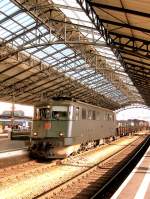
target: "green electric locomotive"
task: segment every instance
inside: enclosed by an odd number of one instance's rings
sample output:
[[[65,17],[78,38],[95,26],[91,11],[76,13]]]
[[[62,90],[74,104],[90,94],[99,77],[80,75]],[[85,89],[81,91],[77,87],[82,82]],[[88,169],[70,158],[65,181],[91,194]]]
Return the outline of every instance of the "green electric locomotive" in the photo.
[[[35,106],[33,125],[33,129],[31,135],[31,145],[30,150],[31,154],[39,157],[52,158],[63,158],[72,154],[91,147],[94,147],[102,143],[104,138],[109,138],[115,136],[116,122],[115,115],[113,111],[92,105],[78,101],[64,100],[55,100],[50,103],[42,103],[39,105]]]

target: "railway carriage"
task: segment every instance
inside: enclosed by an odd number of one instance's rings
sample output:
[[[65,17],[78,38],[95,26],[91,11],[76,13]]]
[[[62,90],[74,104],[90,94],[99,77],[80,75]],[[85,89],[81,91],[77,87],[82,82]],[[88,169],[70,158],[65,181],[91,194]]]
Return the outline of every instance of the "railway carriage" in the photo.
[[[51,103],[45,103],[35,106],[33,125],[33,130],[31,134],[31,146],[30,150],[32,155],[40,156],[47,158],[62,158],[68,156],[72,154],[88,148],[97,146],[102,142],[103,138],[109,138],[115,136],[116,128],[116,120],[115,115],[113,111],[95,106],[85,103],[77,101],[63,100],[56,100]]]

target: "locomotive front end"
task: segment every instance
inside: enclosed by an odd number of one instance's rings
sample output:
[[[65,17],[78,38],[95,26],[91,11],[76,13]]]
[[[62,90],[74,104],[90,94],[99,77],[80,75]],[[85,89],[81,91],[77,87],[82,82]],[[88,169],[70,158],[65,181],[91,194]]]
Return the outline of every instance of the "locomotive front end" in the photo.
[[[35,156],[47,158],[61,158],[65,157],[64,145],[65,139],[67,136],[68,129],[69,123],[69,106],[59,105],[55,105],[51,106],[47,105],[48,106],[41,106],[35,107],[34,117],[33,124],[33,130],[31,136],[31,148],[30,150],[32,155]]]

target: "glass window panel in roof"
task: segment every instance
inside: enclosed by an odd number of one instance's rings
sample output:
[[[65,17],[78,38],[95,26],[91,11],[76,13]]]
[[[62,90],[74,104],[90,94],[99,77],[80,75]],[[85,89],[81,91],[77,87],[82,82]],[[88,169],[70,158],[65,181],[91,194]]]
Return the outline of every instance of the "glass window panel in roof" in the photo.
[[[32,53],[38,49],[36,48],[30,48],[25,50],[28,51],[26,52]]]
[[[9,26],[9,30],[13,33],[14,33],[22,29],[22,26],[21,26],[16,23],[14,23]]]
[[[52,45],[56,50],[60,50],[66,47],[68,47],[64,44],[54,44]]]
[[[86,66],[88,66],[85,62],[85,60],[81,59],[78,61],[76,61],[80,64],[86,64]]]
[[[101,47],[101,49],[102,51],[114,56],[114,54],[110,48],[108,47]]]
[[[76,63],[75,64],[73,60],[71,63],[68,63],[71,68],[76,68],[77,64]],[[79,63],[79,65],[80,65],[80,64]]]
[[[9,27],[12,23],[15,23],[10,19],[8,19],[8,20],[2,23],[1,22],[1,26],[5,27],[5,28]]]
[[[68,48],[63,50],[60,52],[67,56],[68,55],[74,53],[74,51]]]
[[[50,55],[51,54],[57,51],[52,47],[50,46],[48,47],[43,49],[44,52]]]
[[[77,78],[81,76],[80,74],[76,73],[74,75],[73,71],[72,73],[70,72],[69,74],[73,76],[75,78]]]
[[[14,13],[18,10],[19,10],[19,8],[9,1],[5,0],[4,0],[0,2],[0,10],[6,14],[6,15],[10,15]]]
[[[76,62],[76,58],[72,58],[74,59],[71,61],[73,61],[70,65],[73,67],[84,64],[85,63],[81,61],[80,63],[80,60],[77,60]]]
[[[3,1],[5,0],[0,0],[0,8],[1,8],[6,5],[11,1],[9,0],[7,0]]]
[[[3,38],[4,39],[10,35],[12,34],[8,31],[0,27],[0,38]]]
[[[55,2],[57,4],[66,5],[78,8],[80,8],[79,4],[75,1],[77,0],[68,0],[70,1],[64,0],[53,0],[53,2]]]
[[[39,57],[37,58],[42,58],[46,56],[46,54],[44,52],[40,51],[35,53],[34,52],[34,56]]]
[[[20,38],[18,38],[13,41],[16,42],[17,45],[21,45],[25,42]]]
[[[60,53],[55,53],[57,54],[52,55],[53,57],[59,60],[65,56]]]
[[[3,15],[0,11],[0,21],[6,17],[7,16]]]
[[[41,45],[42,43],[45,44],[45,43],[48,44],[48,42],[51,43],[49,42],[49,33],[48,32],[44,33],[45,35],[43,35],[43,33],[41,34],[41,33],[38,33],[38,36],[40,36],[41,35],[41,38],[37,40],[40,40]],[[42,35],[43,35],[43,36]],[[50,44],[49,45],[50,45]]]
[[[87,31],[85,32],[81,30],[82,34],[87,37],[90,41],[93,40],[91,41],[97,40],[97,42],[100,42],[101,40],[102,44],[106,44],[105,43],[102,37],[100,39],[100,33],[99,35],[97,34],[92,33],[92,31],[88,31],[87,33]]]
[[[35,36],[37,35],[32,34],[34,33],[28,32],[25,36],[25,37],[30,39],[31,40],[37,37]]]
[[[10,37],[6,37],[6,40],[8,40],[12,38],[16,35],[18,35],[24,32],[25,30],[23,28],[19,30],[20,31],[15,32],[15,35],[11,33],[11,36]],[[28,39],[29,41],[29,38],[27,38],[25,32],[21,37],[23,38],[21,39],[26,39],[27,40]],[[35,25],[34,24],[30,25],[29,29],[30,28]]]
[[[38,31],[42,33],[48,32],[48,31],[44,26],[40,26],[39,28],[38,26]],[[36,30],[35,29],[35,31],[36,31]]]
[[[93,24],[90,22],[77,18],[76,19],[74,18],[70,18],[70,20],[73,24],[77,25],[75,24],[80,25],[81,25],[89,27],[93,27]]]
[[[25,13],[21,13],[17,15],[12,18],[19,23],[24,26],[28,24],[34,23],[36,21],[34,19]]]
[[[68,70],[66,71],[71,71],[69,66],[67,65],[65,65],[57,64],[57,67],[63,69],[61,70],[65,71]]]
[[[21,23],[23,27],[26,28],[31,25],[34,24],[34,20],[32,23],[31,19],[28,19],[27,17],[19,21],[20,25]],[[31,27],[30,26],[30,28],[31,28]]]
[[[8,21],[1,24],[1,26],[9,30],[14,33],[15,32],[21,29],[22,29],[22,27],[13,21],[12,20],[8,20]]]
[[[45,30],[45,34],[47,32],[47,36],[46,34],[43,38],[42,36],[42,40],[48,42],[46,41],[53,42],[57,40],[57,38],[53,35],[51,33],[51,36],[47,30],[46,32]],[[42,33],[43,35],[43,32]]]
[[[87,72],[83,70],[84,71],[79,71],[80,75],[85,76],[83,75],[87,74]]]
[[[60,9],[66,16],[70,18],[71,21],[75,19],[79,20],[78,23],[83,25],[92,26],[93,26],[91,22],[85,13],[81,11],[72,10],[70,9],[71,10],[67,9],[61,8]],[[65,5],[73,7],[80,8],[79,4],[75,1],[64,1],[64,4],[62,5]],[[55,0],[52,2],[57,3],[57,1]],[[84,19],[84,21],[81,20]],[[61,2],[60,4],[62,4]]]
[[[42,59],[47,62],[51,62],[55,60],[51,57],[47,57],[47,58]]]
[[[36,25],[35,21],[34,23],[32,23],[27,26],[26,27],[27,30],[31,29],[31,28],[36,26]]]

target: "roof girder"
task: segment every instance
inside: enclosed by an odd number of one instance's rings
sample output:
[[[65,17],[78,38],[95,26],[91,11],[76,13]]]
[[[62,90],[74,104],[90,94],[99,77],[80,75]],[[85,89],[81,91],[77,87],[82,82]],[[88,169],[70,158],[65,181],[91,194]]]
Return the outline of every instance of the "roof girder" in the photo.
[[[126,28],[139,31],[147,33],[150,33],[150,30],[148,29],[143,28],[141,27],[130,25],[126,23],[122,23],[118,22],[105,19],[101,18],[101,21],[104,23],[113,25]]]
[[[148,13],[142,12],[137,10],[133,10],[120,7],[115,6],[113,5],[114,6],[111,5],[99,3],[94,2],[90,1],[89,2],[90,5],[100,9],[102,8],[110,10],[117,11],[124,13],[127,13],[139,16],[147,17],[150,18],[150,14]]]

